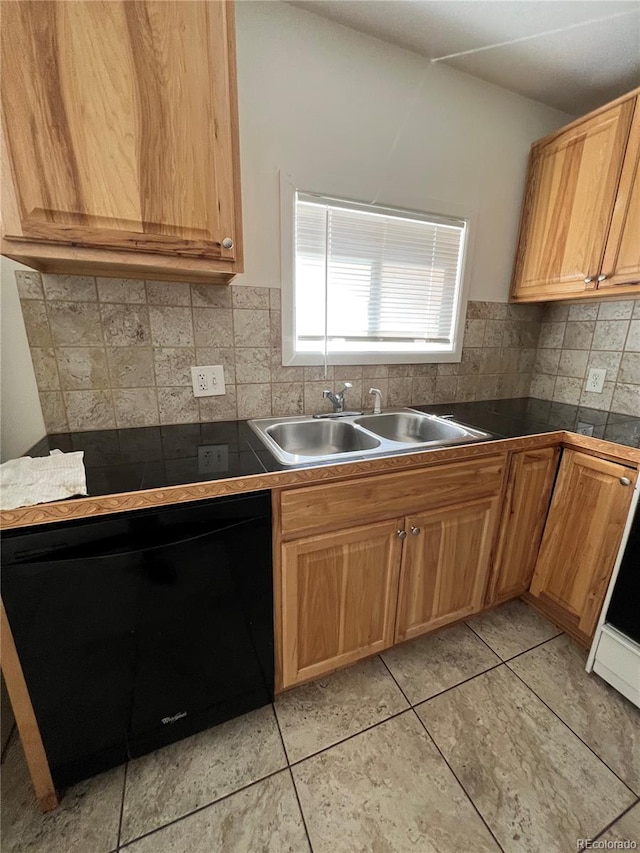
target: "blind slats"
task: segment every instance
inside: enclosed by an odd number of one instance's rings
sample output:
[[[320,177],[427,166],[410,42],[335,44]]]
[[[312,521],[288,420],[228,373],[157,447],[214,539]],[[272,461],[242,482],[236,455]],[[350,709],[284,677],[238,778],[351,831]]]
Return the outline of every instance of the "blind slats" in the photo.
[[[431,221],[422,216],[412,220],[410,213],[398,212],[391,214],[367,209],[362,204],[349,209],[346,202],[310,198],[296,193],[296,246],[295,286],[296,292],[296,336],[299,342],[319,342],[329,350],[346,348],[350,351],[369,350],[382,346],[388,353],[395,342],[424,342],[427,352],[429,342],[437,343],[439,349],[452,342],[466,223]]]

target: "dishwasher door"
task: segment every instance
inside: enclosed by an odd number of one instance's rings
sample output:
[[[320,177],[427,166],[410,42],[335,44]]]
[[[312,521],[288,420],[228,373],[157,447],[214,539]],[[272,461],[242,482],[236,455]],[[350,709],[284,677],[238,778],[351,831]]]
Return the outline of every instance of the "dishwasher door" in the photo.
[[[57,786],[69,784],[273,700],[273,626],[270,494],[256,493],[46,527],[3,535],[2,594],[53,777]]]

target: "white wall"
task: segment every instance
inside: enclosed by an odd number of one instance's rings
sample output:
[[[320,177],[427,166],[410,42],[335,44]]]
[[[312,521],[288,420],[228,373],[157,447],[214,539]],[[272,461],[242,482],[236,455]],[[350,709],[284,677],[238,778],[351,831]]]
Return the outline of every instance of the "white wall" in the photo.
[[[469,297],[473,299],[507,301],[529,144],[573,118],[444,66],[283,3],[242,1],[236,5],[243,208],[246,272],[235,283],[280,287],[279,170],[290,173],[299,188],[422,210],[453,207],[471,214],[474,239]]]
[[[0,352],[0,457],[2,461],[20,456],[42,438],[46,433],[22,314],[15,279],[15,269],[28,269],[2,256],[0,270],[0,325],[1,331]]]

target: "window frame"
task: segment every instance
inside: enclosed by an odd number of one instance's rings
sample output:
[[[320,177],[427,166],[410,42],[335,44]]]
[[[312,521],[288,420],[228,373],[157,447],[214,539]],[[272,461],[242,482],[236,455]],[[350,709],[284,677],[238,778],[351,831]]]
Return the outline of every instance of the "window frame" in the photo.
[[[468,297],[470,260],[473,250],[473,217],[470,211],[442,201],[425,200],[431,210],[438,209],[438,213],[418,211],[387,204],[377,204],[383,213],[385,208],[402,213],[415,213],[416,218],[425,220],[433,217],[432,221],[451,219],[465,222],[465,233],[457,303],[454,308],[455,320],[451,351],[414,353],[404,352],[327,352],[326,363],[330,365],[453,363],[461,361],[463,339]],[[320,192],[299,186],[290,176],[280,173],[281,253],[281,320],[282,360],[283,366],[313,366],[326,364],[324,353],[298,352],[295,347],[295,207],[296,193],[318,196],[325,199],[334,199],[328,192]],[[336,203],[345,206],[353,205],[353,209],[370,207],[368,203],[342,198],[335,198]]]

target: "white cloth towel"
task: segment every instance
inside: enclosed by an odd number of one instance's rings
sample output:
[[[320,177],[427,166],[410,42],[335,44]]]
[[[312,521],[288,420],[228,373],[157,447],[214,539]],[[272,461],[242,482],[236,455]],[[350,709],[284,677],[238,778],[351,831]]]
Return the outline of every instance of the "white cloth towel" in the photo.
[[[0,509],[7,510],[63,499],[78,495],[87,495],[86,477],[83,459],[84,451],[64,453],[59,450],[52,450],[49,457],[23,457],[6,462],[0,466]]]

